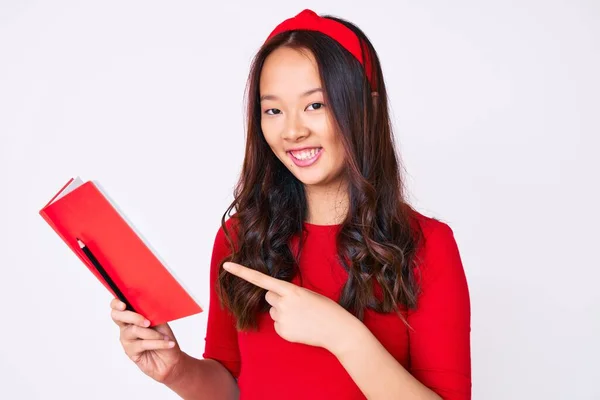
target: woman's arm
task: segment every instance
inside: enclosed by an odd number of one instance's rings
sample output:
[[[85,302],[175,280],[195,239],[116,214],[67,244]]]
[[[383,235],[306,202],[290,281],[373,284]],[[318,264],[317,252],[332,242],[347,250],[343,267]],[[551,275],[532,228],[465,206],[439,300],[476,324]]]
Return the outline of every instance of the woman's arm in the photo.
[[[237,383],[231,374],[220,362],[210,359],[198,359],[183,353],[181,360],[176,366],[174,371],[168,379],[163,383],[185,400],[227,400],[238,399],[239,393]]]
[[[348,334],[330,346],[330,350],[338,359],[365,395],[370,399],[428,399],[471,400],[470,325],[470,303],[468,287],[458,248],[451,229],[448,225],[438,223],[426,236],[427,243],[420,277],[421,289],[416,311],[408,312],[410,364],[408,371],[385,349],[365,325],[352,316],[343,330]]]
[[[418,399],[422,400],[429,399],[436,400],[442,398],[418,381],[390,354],[365,325],[355,318],[356,324],[348,329],[348,335],[333,348],[329,349],[337,358],[366,397],[370,399],[401,399],[405,400]]]
[[[219,228],[215,236],[209,276],[210,282],[209,308],[204,352],[201,359],[194,358],[184,352],[174,371],[164,384],[184,399],[204,399],[208,400],[237,399],[239,394],[239,390],[236,379],[240,369],[239,351],[237,341],[237,333],[233,316],[226,310],[221,308],[216,290],[217,283],[219,262],[229,253],[229,247],[223,229]],[[231,219],[226,223],[231,229]]]

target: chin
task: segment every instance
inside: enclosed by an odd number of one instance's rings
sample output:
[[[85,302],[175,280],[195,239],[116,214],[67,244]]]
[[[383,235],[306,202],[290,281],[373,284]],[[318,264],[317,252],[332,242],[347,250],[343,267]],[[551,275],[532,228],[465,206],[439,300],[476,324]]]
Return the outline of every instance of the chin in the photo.
[[[310,174],[305,174],[299,173],[301,174],[296,175],[296,178],[305,185],[312,186],[317,186],[326,183],[327,181],[326,176],[328,175],[319,173],[308,175]]]

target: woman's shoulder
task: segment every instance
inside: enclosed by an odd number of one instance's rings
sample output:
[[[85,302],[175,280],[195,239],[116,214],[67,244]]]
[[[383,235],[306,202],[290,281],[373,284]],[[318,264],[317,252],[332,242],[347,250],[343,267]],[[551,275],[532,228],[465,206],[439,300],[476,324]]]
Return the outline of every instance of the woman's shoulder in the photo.
[[[453,236],[453,231],[449,224],[449,223],[443,221],[442,219],[431,216],[426,215],[416,210],[412,209],[410,213],[413,224],[417,224],[426,242],[428,238],[439,236],[446,236],[450,235]]]
[[[464,272],[460,253],[454,232],[449,223],[437,218],[414,211],[414,218],[418,223],[422,232],[422,239],[418,249],[419,259],[419,272],[424,279],[442,276],[452,276],[463,279]]]
[[[214,246],[221,248],[225,247],[229,249],[230,245],[227,236],[229,236],[231,240],[234,244],[237,244],[237,231],[238,221],[234,216],[238,213],[234,213],[234,214],[225,219],[224,222],[220,221],[215,233],[214,240]]]

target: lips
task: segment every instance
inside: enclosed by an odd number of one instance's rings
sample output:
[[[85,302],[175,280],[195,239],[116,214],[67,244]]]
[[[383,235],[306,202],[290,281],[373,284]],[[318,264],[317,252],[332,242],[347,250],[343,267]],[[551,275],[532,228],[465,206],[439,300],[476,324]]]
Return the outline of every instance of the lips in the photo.
[[[291,151],[286,152],[290,158],[294,163],[296,166],[303,167],[307,167],[314,164],[320,157],[323,152],[323,148],[318,148],[318,150],[314,156],[310,158],[302,160],[298,159],[292,155]]]

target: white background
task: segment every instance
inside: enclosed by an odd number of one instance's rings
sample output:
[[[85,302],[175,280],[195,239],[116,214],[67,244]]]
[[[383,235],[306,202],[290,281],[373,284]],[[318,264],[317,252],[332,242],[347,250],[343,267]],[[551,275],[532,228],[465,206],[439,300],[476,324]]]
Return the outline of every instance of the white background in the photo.
[[[600,330],[598,172],[600,65],[600,4],[595,1],[401,1],[211,2],[189,1],[0,1],[0,7],[0,302],[2,309],[0,336],[0,399],[165,399],[177,396],[141,373],[122,351],[109,309],[110,296],[38,215],[39,210],[72,175],[99,181],[203,305],[208,303],[208,271],[214,236],[240,170],[244,146],[243,95],[251,57],[276,24],[305,8],[340,16],[358,24],[369,35],[381,57],[412,202],[423,213],[443,219],[454,229],[471,290],[473,394],[475,399],[599,399]],[[205,313],[171,323],[183,349],[198,358],[203,352],[206,318]]]

